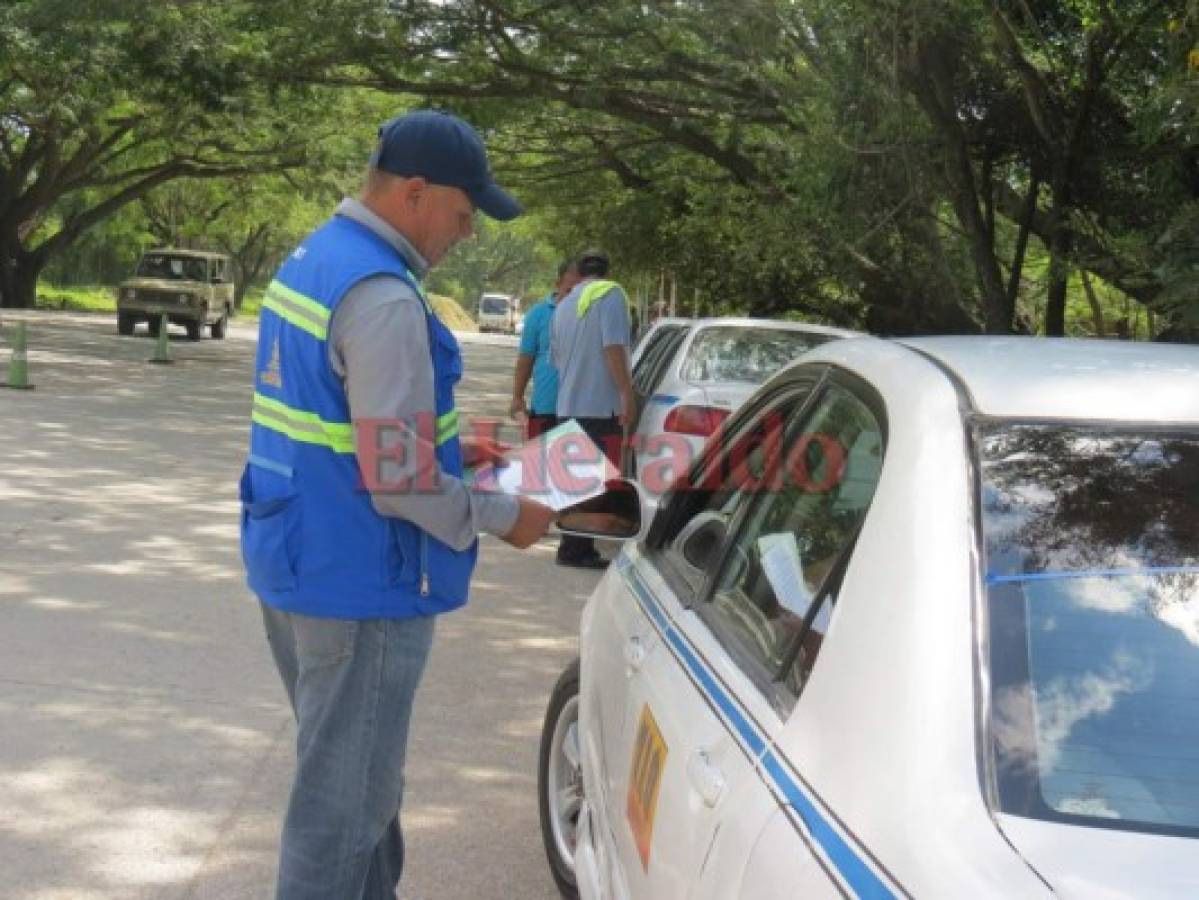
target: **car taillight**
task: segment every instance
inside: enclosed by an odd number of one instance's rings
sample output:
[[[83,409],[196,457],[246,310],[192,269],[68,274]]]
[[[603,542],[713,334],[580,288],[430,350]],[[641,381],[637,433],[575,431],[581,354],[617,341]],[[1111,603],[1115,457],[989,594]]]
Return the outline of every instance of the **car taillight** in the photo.
[[[729,410],[705,406],[687,405],[680,405],[669,411],[663,426],[665,431],[706,437],[716,432],[730,414]]]

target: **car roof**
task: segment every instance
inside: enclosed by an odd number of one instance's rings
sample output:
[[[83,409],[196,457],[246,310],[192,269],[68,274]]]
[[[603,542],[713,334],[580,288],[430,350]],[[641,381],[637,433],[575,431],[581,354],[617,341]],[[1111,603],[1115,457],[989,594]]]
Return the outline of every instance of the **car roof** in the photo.
[[[1199,422],[1199,346],[1072,338],[958,336],[905,339],[898,342],[928,358],[955,377],[968,394],[974,410],[986,415],[1008,418],[1072,419],[1141,422]]]
[[[695,330],[714,327],[755,328],[766,328],[812,332],[841,338],[860,337],[862,333],[846,329],[793,320],[741,317],[708,317],[696,319],[676,318],[659,318],[654,322],[655,326],[663,324],[675,324],[691,326]]]

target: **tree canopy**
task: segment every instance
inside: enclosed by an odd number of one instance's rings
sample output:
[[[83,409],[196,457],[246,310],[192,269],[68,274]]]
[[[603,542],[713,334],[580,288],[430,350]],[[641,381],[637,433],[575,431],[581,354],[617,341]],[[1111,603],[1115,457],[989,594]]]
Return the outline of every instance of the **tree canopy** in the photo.
[[[279,86],[263,86],[242,65],[246,29],[255,4],[170,2],[145,4],[105,0],[16,0],[0,7],[0,302],[12,306],[29,305],[38,275],[52,258],[67,251],[84,233],[160,185],[179,178],[215,178],[276,172],[304,164],[316,146],[295,117],[282,111],[288,102],[314,106],[322,101],[310,87],[298,93]]]
[[[59,214],[65,235],[50,253],[122,203],[122,190],[142,195],[174,177],[238,175],[220,191],[241,191],[247,217],[287,217],[278,209],[254,214],[256,185],[279,184],[257,169],[319,171],[336,141],[342,171],[355,153],[361,161],[384,108],[436,105],[461,113],[484,131],[498,171],[533,211],[529,224],[501,240],[493,230],[448,262],[441,280],[469,293],[502,271],[504,258],[524,242],[517,282],[548,281],[553,258],[592,245],[609,249],[621,278],[649,286],[666,274],[707,310],[808,317],[890,333],[945,331],[1116,333],[1146,311],[1166,336],[1186,336],[1199,318],[1194,281],[1199,181],[1195,149],[1199,14],[1185,0],[917,0],[610,0],[317,0],[166,3],[134,28],[130,3],[89,1],[77,41],[91,51],[105,77],[48,105],[71,65],[43,51],[58,38],[37,28],[66,6],[53,0],[23,0],[0,15],[0,83],[8,158],[54,127],[21,125],[42,107],[90,124],[88,146],[122,148],[84,184],[48,197],[40,215]],[[0,193],[0,261],[38,252],[36,217],[4,228],[7,193]],[[38,77],[13,62],[23,53],[43,59]],[[139,110],[138,126],[118,135],[128,108]],[[236,139],[208,142],[232,120]],[[71,196],[87,197],[71,218]],[[202,43],[216,53],[188,53]]]

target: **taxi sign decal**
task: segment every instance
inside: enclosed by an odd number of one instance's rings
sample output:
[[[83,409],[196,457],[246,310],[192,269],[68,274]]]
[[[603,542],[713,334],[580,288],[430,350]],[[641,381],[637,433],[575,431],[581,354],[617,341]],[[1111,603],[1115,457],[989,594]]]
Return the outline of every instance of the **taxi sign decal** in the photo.
[[[647,871],[652,841],[653,825],[658,795],[667,752],[667,748],[648,704],[643,707],[633,748],[631,760],[627,801],[627,815],[643,866]]]

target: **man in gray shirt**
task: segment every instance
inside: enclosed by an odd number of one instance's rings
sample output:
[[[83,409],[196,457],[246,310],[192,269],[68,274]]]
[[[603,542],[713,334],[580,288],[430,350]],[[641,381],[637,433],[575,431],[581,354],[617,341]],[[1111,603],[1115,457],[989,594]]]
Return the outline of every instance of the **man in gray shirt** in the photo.
[[[460,435],[452,388],[462,368],[457,342],[428,306],[419,281],[457,242],[471,235],[476,208],[501,221],[518,216],[521,207],[492,182],[482,142],[467,123],[445,114],[422,110],[390,121],[381,130],[360,200],[344,200],[333,218],[307,238],[280,269],[267,292],[260,324],[249,459],[242,481],[242,549],[250,584],[259,597],[270,648],[297,719],[297,767],[283,827],[276,900],[394,897],[405,857],[398,816],[411,708],[429,654],[436,615],[465,604],[478,534],[490,533],[521,549],[543,537],[554,515],[547,506],[522,498],[472,491],[462,479],[462,468],[496,458],[501,448]]]
[[[558,304],[552,321],[551,361],[559,374],[557,414],[559,422],[574,418],[615,465],[619,466],[623,437],[633,415],[634,403],[629,362],[630,323],[625,292],[616,282],[606,280],[610,265],[606,254],[589,251],[580,256],[576,266],[581,281]],[[562,565],[586,568],[603,568],[608,563],[597,553],[592,539],[566,536],[558,548],[557,562]]]

